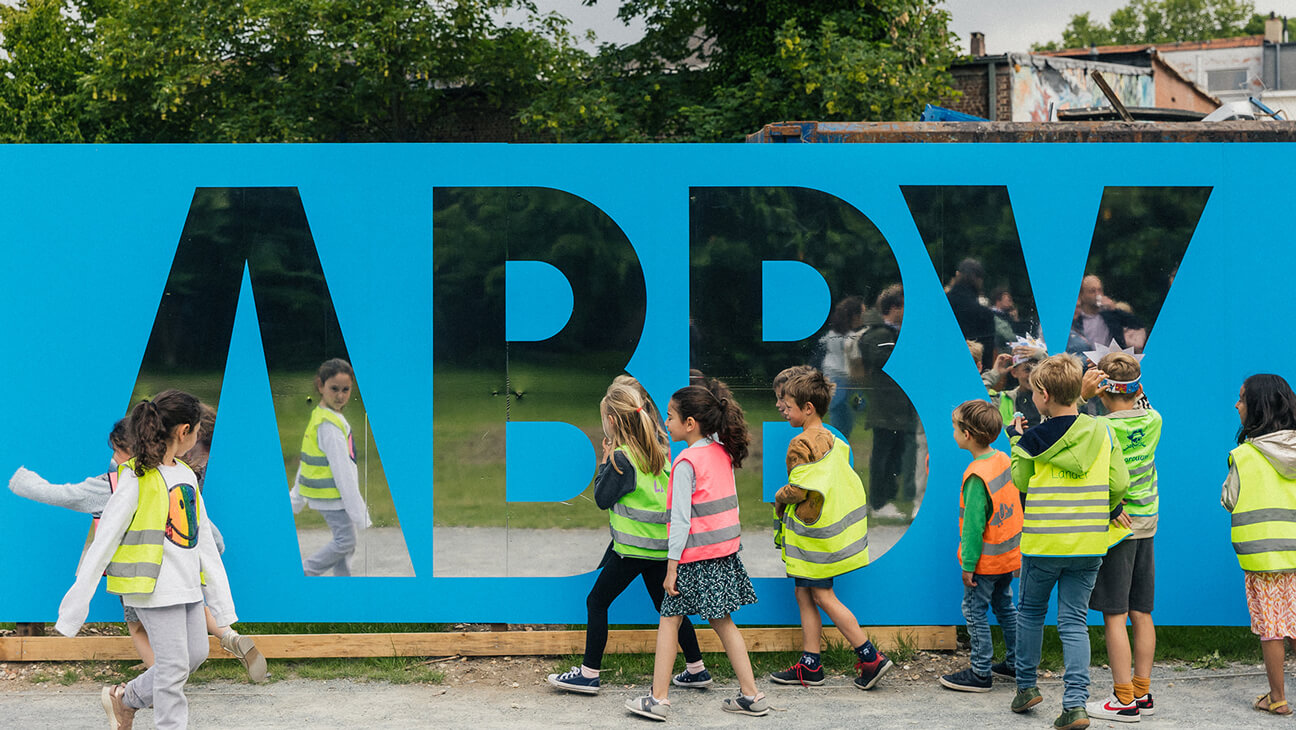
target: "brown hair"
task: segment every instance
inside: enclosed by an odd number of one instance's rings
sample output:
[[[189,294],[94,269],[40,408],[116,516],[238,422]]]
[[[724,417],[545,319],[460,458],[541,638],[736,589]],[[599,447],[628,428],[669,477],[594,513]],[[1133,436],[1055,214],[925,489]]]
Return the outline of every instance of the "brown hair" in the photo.
[[[772,384],[772,388],[777,396],[781,398],[785,394],[784,389],[785,385],[792,377],[816,370],[808,365],[796,365],[784,369],[777,374],[774,379]]]
[[[614,381],[600,403],[600,412],[605,421],[604,426],[607,430],[609,419],[611,430],[605,434],[614,447],[625,446],[629,452],[635,467],[653,475],[660,473],[665,469],[669,459],[669,438],[655,415],[656,411],[636,380],[634,386]],[[614,461],[611,466],[621,474]]]
[[[322,363],[317,371],[316,382],[317,388],[322,388],[322,384],[331,378],[340,373],[348,375],[354,383],[355,377],[352,367],[348,361],[340,358],[332,358]]]
[[[198,482],[197,486],[202,487],[205,481],[205,474],[210,454],[216,416],[216,410],[209,405],[200,401],[200,430],[198,440],[192,448],[180,457],[194,472]]]
[[[710,378],[705,386],[691,385],[675,392],[671,399],[681,420],[694,417],[704,435],[716,434],[732,461],[734,468],[739,468],[748,453],[749,437],[742,409],[724,382]]]
[[[789,378],[784,387],[783,392],[784,396],[790,396],[799,409],[804,403],[810,403],[820,417],[824,417],[835,390],[835,384],[827,380],[820,371],[813,368],[808,369]]]
[[[133,440],[129,428],[129,418],[122,418],[115,422],[108,436],[108,442],[111,448],[127,453],[131,453],[133,449]]]
[[[188,393],[170,388],[150,400],[144,400],[133,409],[130,418],[130,429],[134,442],[132,452],[135,462],[134,470],[137,476],[143,476],[149,469],[156,468],[162,461],[177,428],[183,424],[198,428],[201,418],[200,404],[197,398]]]
[[[1098,368],[1108,375],[1111,379],[1126,382],[1135,380],[1141,377],[1141,368],[1137,359],[1128,354],[1121,352],[1113,352],[1104,356],[1098,364]]]
[[[876,308],[879,314],[885,316],[894,308],[904,306],[904,297],[903,286],[900,284],[894,284],[883,289],[878,298]]]
[[[980,446],[988,446],[997,438],[1000,431],[1004,427],[1002,416],[995,407],[985,400],[969,400],[956,407],[953,412],[953,419],[957,426],[967,432]]]
[[[1035,390],[1046,392],[1051,399],[1061,405],[1068,406],[1075,403],[1080,398],[1083,371],[1079,361],[1075,356],[1063,352],[1047,358],[1033,369],[1029,377],[1030,386]]]

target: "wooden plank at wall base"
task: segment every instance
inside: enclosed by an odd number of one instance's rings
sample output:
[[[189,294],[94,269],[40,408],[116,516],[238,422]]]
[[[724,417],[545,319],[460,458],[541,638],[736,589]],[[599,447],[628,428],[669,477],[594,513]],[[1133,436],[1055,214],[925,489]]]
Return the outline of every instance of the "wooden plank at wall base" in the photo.
[[[380,634],[254,635],[259,650],[269,659],[407,656],[507,656],[579,654],[584,648],[584,631],[513,631],[503,632],[392,633]],[[129,660],[138,658],[129,637],[15,637],[0,637],[0,661],[50,661]],[[867,627],[871,639],[883,650],[896,645],[902,636],[916,649],[954,650],[957,636],[953,626],[916,626],[912,627]],[[794,651],[801,649],[801,633],[798,627],[742,628],[749,652]],[[610,631],[607,653],[651,653],[655,647],[655,629]],[[697,629],[701,650],[709,652],[724,651],[718,638],[711,629]],[[825,642],[847,643],[834,627],[824,627]],[[215,638],[210,639],[211,658],[230,658]]]

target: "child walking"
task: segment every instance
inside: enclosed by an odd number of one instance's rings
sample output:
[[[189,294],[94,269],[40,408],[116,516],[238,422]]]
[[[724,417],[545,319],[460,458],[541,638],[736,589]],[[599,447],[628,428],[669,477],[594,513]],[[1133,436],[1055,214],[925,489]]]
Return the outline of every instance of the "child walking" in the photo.
[[[1241,423],[1237,436],[1238,446],[1229,453],[1229,472],[1223,486],[1222,505],[1232,513],[1231,538],[1244,578],[1252,631],[1259,636],[1270,691],[1255,700],[1255,709],[1282,716],[1293,713],[1285,698],[1284,658],[1286,641],[1296,642],[1296,517],[1296,414],[1296,396],[1285,379],[1275,374],[1255,374],[1243,381],[1236,407]]]
[[[1053,724],[1060,730],[1074,730],[1090,726],[1085,706],[1089,695],[1090,644],[1086,622],[1089,597],[1108,544],[1109,522],[1121,513],[1120,505],[1129,481],[1128,472],[1110,426],[1089,416],[1079,414],[1077,405],[1082,383],[1081,366],[1075,357],[1061,353],[1043,360],[1030,375],[1033,402],[1046,420],[1026,432],[1012,448],[1012,482],[1025,493],[1021,545],[1022,563],[1016,644],[1016,694],[1010,706],[1014,712],[1026,712],[1043,700],[1035,681],[1041,654],[1044,618],[1054,586],[1058,595],[1058,630],[1062,645],[1064,665],[1062,713]]]
[[[131,458],[131,437],[129,431],[129,419],[123,418],[115,423],[108,436],[108,443],[113,452],[109,471],[74,484],[52,484],[33,471],[20,467],[11,478],[8,486],[15,495],[45,504],[62,507],[93,516],[92,530],[97,527],[102,512],[117,485],[117,468]],[[250,637],[242,635],[230,627],[218,625],[209,610],[204,610],[210,634],[220,639],[222,647],[239,659],[253,682],[263,681],[267,675],[266,661]],[[202,403],[198,443],[180,458],[196,473],[198,489],[202,488],[215,411]],[[133,644],[144,665],[149,668],[154,662],[154,655],[147,635],[134,609],[123,601],[124,619]],[[224,552],[223,541],[215,523],[211,523],[214,540],[220,553]]]
[[[109,592],[123,596],[124,604],[134,608],[149,637],[155,660],[153,665],[129,683],[102,689],[101,698],[111,728],[130,728],[136,710],[153,705],[155,726],[160,730],[187,727],[188,709],[183,689],[189,675],[208,657],[204,602],[221,625],[227,626],[237,621],[225,574],[193,471],[177,457],[197,443],[201,415],[198,400],[186,392],[168,390],[136,406],[130,417],[130,432],[133,438],[132,458],[119,467],[117,489],[106,503],[93,541],[79,566],[76,580],[61,602],[56,629],[65,636],[75,636],[84,622],[93,595],[106,569]]]
[[[953,437],[957,445],[970,453],[973,459],[964,472],[960,500],[960,560],[964,593],[962,606],[971,645],[971,667],[940,677],[940,684],[955,691],[986,692],[992,690],[992,673],[1014,678],[1017,611],[1013,603],[1012,580],[1022,561],[1020,547],[1022,515],[1019,493],[1011,478],[1011,462],[1008,455],[990,446],[1004,425],[1000,412],[986,400],[970,400],[953,410]],[[992,608],[1002,630],[1006,647],[1005,661],[992,665],[994,649],[987,613]]]
[[[674,462],[668,485],[670,512],[665,590],[657,639],[652,693],[627,701],[626,706],[633,713],[656,720],[665,720],[669,713],[668,691],[675,657],[677,636],[684,615],[698,615],[709,623],[720,639],[740,684],[740,695],[723,701],[724,711],[759,716],[770,711],[764,694],[758,691],[743,637],[731,618],[732,611],[758,600],[739,555],[741,533],[733,468],[740,467],[747,454],[749,438],[742,410],[725,385],[712,379],[705,387],[694,385],[675,392],[667,408],[667,429],[671,438],[688,444]]]
[[[1085,374],[1082,396],[1088,400],[1098,394],[1107,413],[1102,419],[1112,428],[1131,477],[1119,523],[1131,531],[1130,537],[1110,547],[1100,568],[1089,603],[1090,609],[1103,613],[1105,637],[1114,690],[1106,700],[1087,703],[1089,717],[1131,723],[1155,712],[1149,684],[1157,640],[1151,614],[1154,601],[1155,568],[1153,542],[1157,525],[1159,502],[1155,453],[1161,433],[1162,419],[1158,412],[1141,404],[1146,402],[1141,385],[1140,355],[1108,347],[1087,355],[1097,359],[1096,367]],[[1132,627],[1133,643],[1126,629],[1127,621]]]
[[[303,561],[303,569],[306,576],[319,576],[331,572],[336,576],[351,576],[350,560],[356,549],[356,532],[372,525],[366,505],[360,492],[351,427],[341,412],[350,399],[354,382],[354,371],[346,360],[334,358],[322,363],[315,378],[315,387],[320,396],[320,403],[312,412],[301,443],[299,468],[291,492],[293,510],[296,515],[306,505],[320,513],[331,531],[331,541]]]
[[[771,681],[780,684],[822,685],[826,675],[820,659],[822,631],[821,608],[855,649],[858,659],[855,686],[865,691],[873,688],[893,663],[875,648],[851,611],[834,595],[834,578],[868,564],[867,499],[862,483],[850,463],[850,445],[834,436],[823,426],[822,413],[828,408],[835,386],[815,369],[793,374],[782,384],[780,409],[791,425],[803,429],[789,444],[786,459],[788,483],[775,494],[775,513],[782,522],[782,552],[788,576],[793,577],[803,634],[803,655],[790,669],[770,674]]]
[[[588,615],[585,654],[581,665],[561,674],[549,674],[546,681],[552,686],[580,693],[597,694],[600,688],[601,661],[607,640],[609,606],[637,577],[642,579],[656,610],[660,611],[664,593],[669,513],[667,498],[669,466],[669,442],[649,399],[636,380],[633,384],[613,382],[599,406],[604,429],[603,454],[594,481],[595,501],[599,508],[608,510],[612,540],[600,566],[601,571],[586,599]],[[703,687],[711,684],[712,677],[705,667],[693,627],[686,616],[681,619],[679,639],[688,667],[672,679],[676,686]]]

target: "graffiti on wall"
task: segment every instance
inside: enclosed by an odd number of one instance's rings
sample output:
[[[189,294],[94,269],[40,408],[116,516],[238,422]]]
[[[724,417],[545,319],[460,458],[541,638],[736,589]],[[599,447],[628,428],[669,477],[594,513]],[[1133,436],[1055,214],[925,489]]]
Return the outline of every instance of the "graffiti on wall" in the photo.
[[[1128,66],[1035,55],[1011,54],[1011,66],[1013,122],[1038,122],[1055,120],[1057,110],[1101,106],[1109,106],[1105,96],[1090,76],[1090,71],[1098,70],[1126,107],[1155,107],[1155,91],[1151,68],[1135,70]]]

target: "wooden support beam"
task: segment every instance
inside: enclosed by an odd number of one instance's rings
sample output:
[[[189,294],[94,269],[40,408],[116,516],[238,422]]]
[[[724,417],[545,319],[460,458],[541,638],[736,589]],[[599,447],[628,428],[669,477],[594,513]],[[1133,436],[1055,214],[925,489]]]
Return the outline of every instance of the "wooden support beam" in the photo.
[[[579,654],[584,648],[584,631],[469,632],[299,635],[295,634],[255,635],[254,639],[261,652],[269,659],[403,656],[412,657],[459,655],[464,656],[513,656]],[[128,660],[138,658],[128,637],[15,637],[0,637],[0,661],[53,661]],[[874,643],[884,650],[897,644],[901,636],[917,649],[953,650],[957,646],[954,626],[916,626],[912,627],[870,627],[866,629]],[[742,628],[749,652],[795,651],[801,648],[801,633],[798,627]],[[610,631],[607,653],[653,653],[655,646],[655,629]],[[719,652],[724,650],[713,630],[699,628],[697,632],[702,651]],[[824,641],[847,644],[836,628],[824,627]],[[230,658],[215,638],[210,638],[211,658]]]

